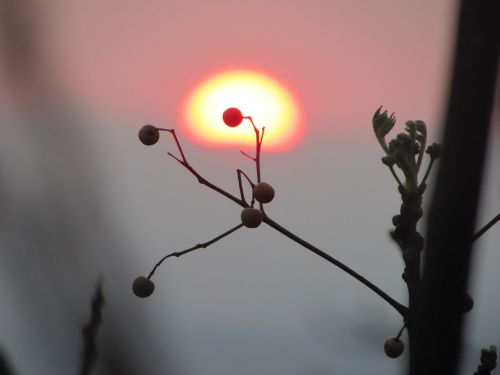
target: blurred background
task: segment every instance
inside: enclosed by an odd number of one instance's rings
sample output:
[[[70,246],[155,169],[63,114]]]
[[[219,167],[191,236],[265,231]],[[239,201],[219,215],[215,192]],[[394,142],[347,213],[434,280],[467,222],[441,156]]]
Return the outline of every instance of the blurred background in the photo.
[[[146,275],[161,256],[208,240],[239,223],[240,208],[200,184],[165,153],[177,151],[168,136],[149,149],[138,142],[137,131],[145,122],[177,129],[190,163],[205,177],[237,195],[236,167],[253,174],[253,165],[234,148],[218,149],[192,144],[184,137],[178,111],[194,86],[217,71],[237,67],[262,70],[292,89],[304,113],[304,136],[294,149],[266,153],[264,141],[263,178],[276,188],[276,198],[266,211],[274,220],[346,263],[403,303],[406,298],[399,252],[388,236],[392,217],[400,208],[395,182],[380,161],[382,154],[372,133],[371,117],[380,104],[396,113],[400,127],[409,118],[427,121],[431,141],[439,140],[448,85],[456,19],[456,1],[294,1],[168,1],[90,0],[83,2],[56,0],[1,0],[0,13],[0,350],[15,374],[78,374],[83,343],[81,329],[90,318],[90,301],[100,276],[106,301],[97,342],[99,354],[94,374],[174,374],[181,375],[330,374],[403,373],[405,356],[393,361],[382,353],[385,337],[396,335],[403,323],[396,312],[364,286],[268,227],[241,230],[206,249],[165,262],[155,276],[156,290],[152,297],[141,301],[130,292],[135,276]],[[476,304],[467,321],[463,374],[471,374],[477,366],[481,346],[500,345],[500,273],[500,231],[495,226],[477,242],[470,291]],[[500,128],[496,111],[490,139],[479,222],[484,224],[500,211]]]

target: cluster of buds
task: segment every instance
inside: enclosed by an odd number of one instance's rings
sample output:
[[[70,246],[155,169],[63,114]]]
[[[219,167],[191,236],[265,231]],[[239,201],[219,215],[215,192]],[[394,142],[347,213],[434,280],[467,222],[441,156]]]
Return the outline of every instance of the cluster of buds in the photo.
[[[393,172],[396,165],[403,173],[405,177],[404,185],[397,177],[400,188],[408,192],[414,191],[422,194],[425,189],[425,182],[433,162],[439,158],[441,154],[441,146],[435,143],[426,148],[427,136],[427,131],[425,122],[419,120],[415,121],[407,121],[405,124],[405,133],[401,133],[387,143],[385,138],[395,125],[396,121],[394,114],[388,115],[387,111],[381,112],[381,106],[375,113],[372,120],[373,128],[377,139],[386,154],[382,159],[383,164],[387,165]],[[430,163],[428,169],[420,185],[418,179],[418,173],[422,164],[424,153],[427,153],[430,157]]]

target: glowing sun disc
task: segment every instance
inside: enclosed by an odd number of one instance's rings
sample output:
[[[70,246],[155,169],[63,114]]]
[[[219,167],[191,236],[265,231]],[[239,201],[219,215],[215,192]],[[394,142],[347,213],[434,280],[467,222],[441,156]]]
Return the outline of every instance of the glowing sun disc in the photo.
[[[212,76],[197,86],[187,99],[182,111],[181,120],[187,131],[187,135],[195,142],[215,146],[255,146],[255,135],[249,121],[245,119],[239,127],[232,128],[225,125],[222,119],[222,114],[227,108],[236,107],[240,109],[244,116],[251,116],[258,129],[265,127],[264,148],[274,150],[288,149],[298,142],[302,131],[300,120],[300,113],[297,103],[290,92],[281,84],[275,80],[263,74],[248,70],[232,70]]]

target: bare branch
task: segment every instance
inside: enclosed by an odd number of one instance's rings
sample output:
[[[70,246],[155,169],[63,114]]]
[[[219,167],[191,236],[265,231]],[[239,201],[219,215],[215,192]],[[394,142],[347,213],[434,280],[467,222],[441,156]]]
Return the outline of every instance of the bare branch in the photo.
[[[477,232],[474,234],[472,238],[472,242],[476,241],[481,236],[492,227],[500,220],[500,213],[491,220]]]
[[[397,182],[400,187],[403,188],[404,188],[404,186],[403,184],[396,173],[394,168],[393,166],[389,166],[389,168],[391,172],[391,173]]]
[[[256,158],[251,156],[243,151],[240,150],[240,153],[244,156],[254,161],[256,161]]]
[[[194,246],[185,250],[179,252],[175,252],[167,255],[160,259],[153,268],[148,276],[148,279],[151,279],[158,267],[168,258],[173,256],[178,257],[189,253],[197,249],[205,248],[225,237],[237,230],[241,228],[244,225],[241,223],[208,241]]]
[[[84,348],[82,356],[82,362],[80,371],[80,375],[90,375],[97,356],[96,341],[96,336],[102,320],[102,310],[104,303],[104,297],[102,289],[102,281],[99,279],[91,305],[92,312],[90,320],[86,326],[81,330],[84,338]]]
[[[359,281],[378,295],[388,303],[399,313],[404,317],[407,315],[408,308],[395,300],[378,287],[356,272],[344,264],[318,248],[307,242],[293,233],[289,231],[274,221],[265,214],[263,221],[270,226],[287,237],[301,245],[307,249],[331,263]]]
[[[427,180],[431,170],[434,162],[436,160],[433,158],[431,158],[431,160],[428,166],[425,174],[419,186],[420,187],[424,186]]]
[[[182,157],[182,160],[176,157],[169,152],[168,155],[176,160],[196,177],[199,183],[204,185],[224,196],[243,207],[249,206],[243,200],[238,198],[207,180],[198,173],[188,162],[185,156],[179,141],[176,135],[175,130],[171,130],[165,129],[172,134],[177,145],[179,151]]]
[[[251,180],[246,174],[246,173],[239,169],[236,170],[237,173],[239,186],[241,198],[246,204],[246,202],[243,189],[241,176],[243,175],[247,180],[253,189],[255,185]],[[255,199],[252,192],[252,198],[250,206],[253,207],[255,202]]]

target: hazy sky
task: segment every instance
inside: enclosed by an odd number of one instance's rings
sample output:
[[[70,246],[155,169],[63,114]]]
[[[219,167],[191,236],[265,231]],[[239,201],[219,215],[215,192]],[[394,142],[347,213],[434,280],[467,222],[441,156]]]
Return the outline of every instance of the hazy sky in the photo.
[[[400,210],[396,185],[380,160],[382,153],[372,134],[371,117],[380,104],[397,113],[400,131],[405,120],[420,119],[427,121],[432,140],[438,140],[448,82],[456,9],[456,1],[189,1],[23,0],[31,23],[35,40],[29,68],[16,75],[5,43],[0,46],[0,121],[4,136],[0,137],[0,160],[3,234],[0,273],[0,344],[20,374],[70,374],[77,368],[81,342],[79,329],[89,315],[89,300],[95,280],[102,274],[107,302],[98,344],[102,353],[115,351],[115,362],[129,368],[130,374],[142,373],[187,375],[332,374],[402,373],[406,357],[391,361],[382,353],[385,337],[397,334],[402,322],[393,309],[356,281],[268,227],[242,229],[209,248],[181,258],[168,260],[155,274],[156,291],[149,300],[134,298],[129,287],[135,276],[148,273],[154,263],[165,254],[209,240],[239,222],[240,208],[202,185],[165,154],[176,149],[167,135],[151,149],[139,144],[136,132],[145,122],[178,129],[190,162],[203,176],[237,195],[236,167],[254,174],[252,162],[240,156],[237,148],[221,150],[190,144],[178,122],[179,108],[193,87],[212,73],[235,67],[256,68],[284,83],[293,91],[304,113],[305,136],[296,148],[283,153],[263,153],[263,178],[274,185],[277,196],[266,211],[276,221],[346,263],[404,303],[406,295],[399,252],[388,236],[392,216]],[[477,243],[476,274],[471,289],[477,307],[470,315],[464,373],[474,372],[481,346],[500,345],[498,274],[500,233],[496,227]],[[500,156],[498,128],[492,133],[480,221],[485,222],[500,211]],[[99,373],[111,373],[102,362]]]

